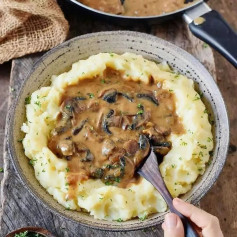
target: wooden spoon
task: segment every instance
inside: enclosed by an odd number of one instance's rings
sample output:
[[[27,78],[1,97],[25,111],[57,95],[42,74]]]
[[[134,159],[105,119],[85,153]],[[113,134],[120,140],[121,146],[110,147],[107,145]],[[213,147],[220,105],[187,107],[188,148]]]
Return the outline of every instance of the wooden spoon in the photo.
[[[160,172],[158,164],[157,158],[153,150],[153,147],[151,147],[150,153],[149,155],[143,164],[138,168],[137,173],[143,177],[148,181],[157,189],[164,199],[169,207],[170,211],[176,214],[180,217],[182,221],[184,226],[185,236],[188,237],[199,237],[199,235],[191,224],[189,219],[184,216],[174,208],[172,200],[174,200],[173,199],[165,184]]]

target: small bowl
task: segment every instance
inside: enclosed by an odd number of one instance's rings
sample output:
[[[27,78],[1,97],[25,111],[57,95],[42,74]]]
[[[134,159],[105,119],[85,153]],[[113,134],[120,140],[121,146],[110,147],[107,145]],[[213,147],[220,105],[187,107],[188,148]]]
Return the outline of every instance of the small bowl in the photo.
[[[22,123],[26,121],[24,99],[34,91],[42,87],[50,84],[50,79],[52,75],[62,73],[70,69],[72,64],[77,61],[102,52],[112,52],[120,54],[126,52],[130,52],[142,55],[148,59],[156,61],[167,61],[170,66],[174,69],[194,80],[196,88],[198,91],[203,93],[203,101],[211,113],[214,121],[213,132],[215,144],[212,161],[203,175],[199,177],[189,192],[182,196],[183,199],[196,204],[203,197],[216,181],[224,165],[228,148],[229,136],[229,124],[225,105],[220,92],[212,77],[201,63],[187,52],[168,42],[151,35],[136,32],[122,31],[111,31],[109,32],[102,32],[84,35],[70,40],[49,51],[35,64],[30,73],[23,83],[15,103],[11,106],[7,141],[13,164],[22,181],[32,195],[49,210],[55,214],[80,224],[94,228],[113,231],[141,229],[159,224],[164,220],[165,213],[159,213],[151,215],[143,222],[138,219],[134,219],[124,222],[111,222],[103,220],[98,220],[86,213],[67,210],[49,195],[35,178],[33,168],[29,165],[28,160],[23,151],[22,144],[16,141],[25,135],[20,130]]]
[[[24,227],[16,230],[6,235],[8,236],[5,237],[15,237],[16,234],[25,233],[23,232],[28,231],[28,233],[40,234],[44,237],[57,237],[45,229],[38,227],[33,227],[29,226],[31,227]]]

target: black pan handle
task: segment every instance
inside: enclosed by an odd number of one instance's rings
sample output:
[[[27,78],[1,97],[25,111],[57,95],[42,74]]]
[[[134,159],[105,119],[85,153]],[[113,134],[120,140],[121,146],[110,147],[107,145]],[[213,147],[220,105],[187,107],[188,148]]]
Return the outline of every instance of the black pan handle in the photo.
[[[237,68],[237,34],[228,24],[217,11],[213,10],[206,13],[200,17],[199,22],[197,18],[195,22],[195,20],[189,24],[189,28],[194,35],[202,40],[207,43],[218,51],[232,64]]]

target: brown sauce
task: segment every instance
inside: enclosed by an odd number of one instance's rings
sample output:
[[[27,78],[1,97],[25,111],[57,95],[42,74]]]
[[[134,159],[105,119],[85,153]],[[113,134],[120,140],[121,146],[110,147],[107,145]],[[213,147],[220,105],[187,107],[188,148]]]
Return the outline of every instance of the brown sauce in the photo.
[[[84,80],[75,85],[66,87],[60,102],[60,112],[57,119],[56,126],[51,133],[48,143],[48,146],[58,158],[67,160],[68,166],[67,181],[72,190],[79,181],[81,182],[88,179],[101,179],[106,185],[115,185],[123,188],[139,181],[135,171],[141,162],[148,154],[150,150],[150,145],[149,140],[156,149],[156,153],[160,158],[167,154],[172,145],[167,139],[171,132],[178,134],[183,133],[183,127],[175,111],[175,99],[173,94],[166,90],[162,89],[162,84],[157,85],[151,82],[149,85],[132,81],[124,81],[120,72],[110,69],[106,69],[103,76]]]
[[[164,13],[176,11],[177,10],[183,8],[188,5],[185,0],[78,0],[82,3],[88,6],[101,11],[105,12],[119,15],[134,16],[145,16],[160,15]]]

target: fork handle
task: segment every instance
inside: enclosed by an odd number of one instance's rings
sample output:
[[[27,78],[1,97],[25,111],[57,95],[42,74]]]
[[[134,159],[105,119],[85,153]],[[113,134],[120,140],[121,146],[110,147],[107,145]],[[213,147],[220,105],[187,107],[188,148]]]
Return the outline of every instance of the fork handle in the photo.
[[[138,173],[151,183],[160,193],[168,205],[171,212],[177,214],[181,219],[184,227],[185,235],[187,237],[199,237],[199,235],[194,228],[189,219],[176,210],[174,206],[173,205],[173,199],[165,184],[163,180],[159,175],[155,175],[155,173],[153,173],[152,177],[150,174],[149,177],[144,173],[141,171],[138,172]],[[160,184],[162,183],[163,185]]]
[[[149,158],[149,163],[147,162],[146,161],[141,170],[140,168],[137,172],[153,185],[160,193],[166,202],[170,209],[170,211],[178,215],[181,219],[184,226],[185,236],[188,237],[199,237],[199,235],[196,231],[192,225],[190,220],[177,211],[173,205],[173,199],[169,191],[168,190],[159,170],[157,159],[157,158],[152,148],[151,151],[148,160]],[[158,170],[153,168],[158,166]]]

